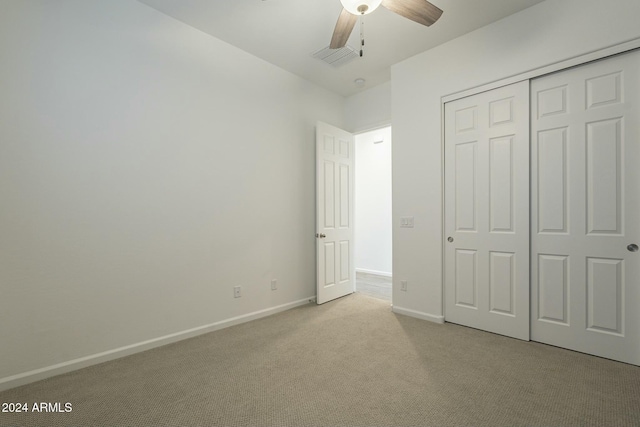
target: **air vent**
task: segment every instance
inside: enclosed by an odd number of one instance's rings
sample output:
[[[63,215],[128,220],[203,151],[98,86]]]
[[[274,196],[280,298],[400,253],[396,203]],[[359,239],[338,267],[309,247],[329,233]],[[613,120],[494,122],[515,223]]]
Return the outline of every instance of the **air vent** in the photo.
[[[328,47],[322,49],[312,54],[313,57],[322,61],[334,67],[339,67],[359,57],[359,55],[354,49],[349,46],[345,46],[345,47],[337,49],[331,49]]]

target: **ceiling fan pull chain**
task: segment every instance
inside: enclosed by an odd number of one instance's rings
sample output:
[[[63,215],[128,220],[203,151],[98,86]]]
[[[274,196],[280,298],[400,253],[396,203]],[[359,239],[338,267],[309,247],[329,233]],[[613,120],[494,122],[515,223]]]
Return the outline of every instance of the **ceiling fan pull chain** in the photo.
[[[363,55],[364,43],[365,45],[364,38],[364,19],[362,14],[360,17],[360,32],[361,40],[360,57],[364,56]]]

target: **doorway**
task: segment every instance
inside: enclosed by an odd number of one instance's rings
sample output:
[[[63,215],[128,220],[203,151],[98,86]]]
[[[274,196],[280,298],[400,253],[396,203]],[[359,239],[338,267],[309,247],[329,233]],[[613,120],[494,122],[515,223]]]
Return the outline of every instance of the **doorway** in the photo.
[[[392,288],[392,178],[391,172],[392,140],[391,126],[389,126],[355,135],[355,250],[356,292],[391,302]]]

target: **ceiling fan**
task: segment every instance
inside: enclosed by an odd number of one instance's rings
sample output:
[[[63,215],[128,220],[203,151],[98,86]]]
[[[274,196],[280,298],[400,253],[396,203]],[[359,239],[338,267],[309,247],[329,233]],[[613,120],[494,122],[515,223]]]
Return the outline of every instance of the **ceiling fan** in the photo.
[[[340,0],[343,6],[343,9],[338,19],[330,44],[330,49],[338,49],[344,47],[359,17],[370,13],[381,5],[387,9],[404,17],[426,26],[430,26],[438,20],[444,11],[426,0]],[[361,26],[361,45],[360,56],[362,56],[362,48],[364,45],[364,39],[363,30]]]

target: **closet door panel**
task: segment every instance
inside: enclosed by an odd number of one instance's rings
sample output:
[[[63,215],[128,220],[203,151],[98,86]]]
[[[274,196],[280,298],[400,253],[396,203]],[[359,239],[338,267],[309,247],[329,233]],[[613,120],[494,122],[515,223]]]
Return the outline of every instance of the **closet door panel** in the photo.
[[[445,249],[445,320],[525,340],[529,339],[529,128],[529,86],[526,81],[445,104]]]
[[[532,199],[531,260],[532,282],[531,339],[550,344],[625,362],[640,365],[640,254],[633,245],[640,241],[640,173],[640,53],[632,52],[535,79],[531,83]]]

